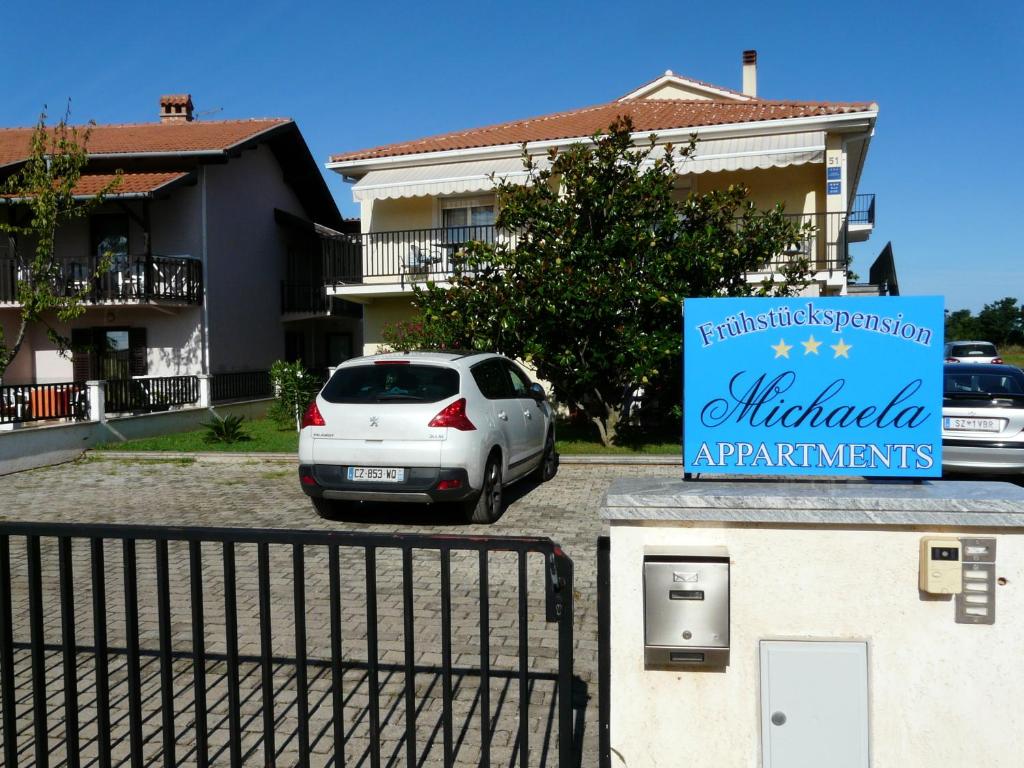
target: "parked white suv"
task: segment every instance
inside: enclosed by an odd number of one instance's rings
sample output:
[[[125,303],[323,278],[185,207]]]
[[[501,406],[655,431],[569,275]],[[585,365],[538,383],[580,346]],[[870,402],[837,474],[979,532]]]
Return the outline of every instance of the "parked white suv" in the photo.
[[[558,471],[553,414],[543,390],[512,360],[490,353],[411,352],[362,357],[343,362],[310,405],[302,419],[299,442],[300,484],[320,514],[330,516],[341,502],[364,501],[409,502],[460,502],[472,522],[490,523],[502,513],[502,487],[532,474],[544,482]]]

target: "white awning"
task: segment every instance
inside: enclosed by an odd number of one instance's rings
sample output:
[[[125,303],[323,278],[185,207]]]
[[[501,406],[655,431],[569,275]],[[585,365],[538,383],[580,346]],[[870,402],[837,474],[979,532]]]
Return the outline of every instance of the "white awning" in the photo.
[[[520,157],[428,165],[370,171],[353,185],[353,197],[356,202],[367,200],[442,195],[479,192],[495,189],[491,177],[513,183],[526,183],[527,175]],[[738,138],[699,140],[691,157],[676,163],[679,174],[697,174],[711,172],[756,169],[824,162],[825,132],[806,132]],[[546,158],[537,158],[535,162],[546,164]]]
[[[353,198],[357,203],[366,200],[426,196],[485,191],[494,189],[491,174],[498,180],[505,180],[512,183],[525,183],[527,176],[521,157],[481,161],[439,164],[371,171],[353,185]]]
[[[824,162],[825,148],[825,132],[806,132],[739,138],[698,140],[694,153],[687,159],[677,162],[677,171],[681,174],[697,174],[709,172],[744,170]]]

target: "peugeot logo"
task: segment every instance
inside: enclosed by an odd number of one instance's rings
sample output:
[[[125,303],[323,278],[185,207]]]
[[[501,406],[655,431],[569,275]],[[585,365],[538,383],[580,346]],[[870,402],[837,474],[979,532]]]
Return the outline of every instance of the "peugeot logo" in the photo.
[[[374,416],[370,416],[369,423],[371,427],[375,427],[379,426],[379,421],[378,417]]]

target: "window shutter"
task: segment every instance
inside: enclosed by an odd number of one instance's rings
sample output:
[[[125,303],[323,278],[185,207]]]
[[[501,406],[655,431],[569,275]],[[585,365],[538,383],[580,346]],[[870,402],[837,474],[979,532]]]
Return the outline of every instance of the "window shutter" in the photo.
[[[91,363],[94,352],[92,341],[92,330],[88,328],[80,328],[71,330],[72,363],[73,369],[73,380],[77,382],[91,380],[93,372]]]
[[[129,335],[130,358],[129,367],[129,372],[131,376],[142,376],[148,374],[148,349],[146,345],[146,328],[129,328]]]

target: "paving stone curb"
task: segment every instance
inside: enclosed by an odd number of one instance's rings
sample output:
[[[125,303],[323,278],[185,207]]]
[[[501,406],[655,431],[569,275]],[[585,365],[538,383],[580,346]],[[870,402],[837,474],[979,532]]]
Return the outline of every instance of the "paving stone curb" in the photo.
[[[292,453],[250,452],[199,452],[90,450],[85,453],[89,458],[118,460],[153,461],[183,460],[192,459],[196,461],[215,463],[226,463],[243,461],[260,462],[284,462],[297,463],[297,456]],[[648,455],[560,455],[559,460],[561,465],[661,465],[674,466],[683,464],[681,457],[673,454],[650,454]]]

